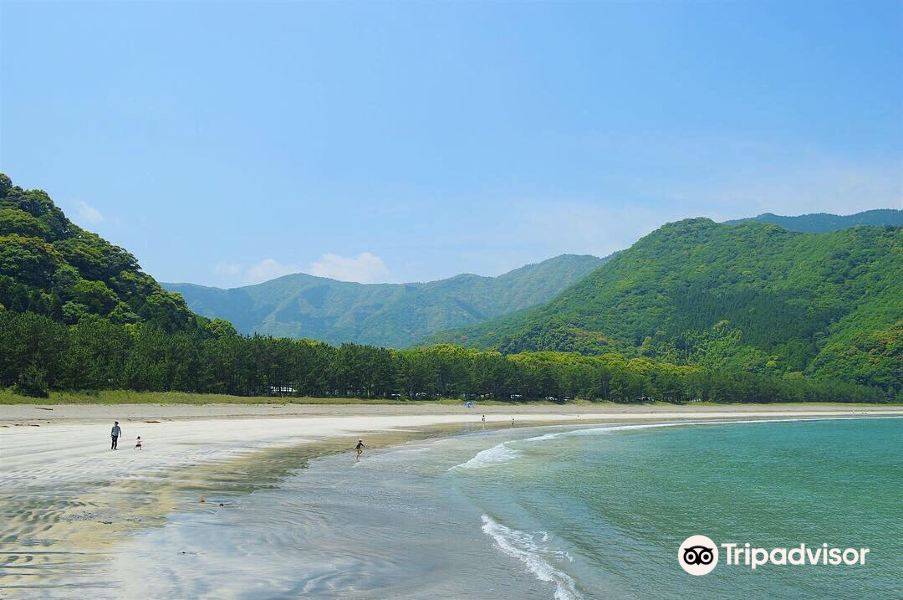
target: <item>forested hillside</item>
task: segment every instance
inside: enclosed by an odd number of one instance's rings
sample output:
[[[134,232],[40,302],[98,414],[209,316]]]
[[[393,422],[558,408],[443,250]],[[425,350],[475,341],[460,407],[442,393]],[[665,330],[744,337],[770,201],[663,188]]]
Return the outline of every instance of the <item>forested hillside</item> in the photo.
[[[702,219],[667,226],[616,257],[543,309],[530,310],[504,324],[511,333],[503,339],[506,354],[445,345],[399,350],[353,344],[334,346],[315,341],[239,334],[228,321],[194,316],[179,295],[167,292],[139,267],[133,255],[72,224],[43,191],[15,188],[7,177],[0,175],[0,387],[10,387],[16,394],[43,397],[51,390],[115,389],[223,393],[256,396],[272,394],[390,398],[482,397],[509,400],[574,397],[630,402],[654,399],[673,402],[878,401],[899,398],[900,336],[900,229],[862,228],[823,237],[790,233],[769,225],[720,226]],[[530,296],[546,277],[540,269],[562,272],[556,260],[503,275],[510,304]],[[520,348],[569,348],[591,353],[519,352]],[[462,277],[438,283],[454,291]],[[533,319],[527,330],[518,330],[518,320]],[[819,379],[803,379],[801,371],[817,375]]]
[[[602,264],[604,260],[592,256],[563,255],[539,263],[525,266],[497,277],[484,277],[468,274],[426,283],[396,284],[363,284],[339,281],[298,273],[259,284],[233,289],[223,289],[187,284],[163,284],[169,290],[183,294],[191,310],[208,317],[218,317],[231,321],[240,332],[299,338],[311,338],[333,343],[349,342],[406,348],[427,336],[446,329],[482,322],[490,318],[546,302]]]
[[[735,224],[747,221],[756,221],[778,225],[788,230],[801,232],[814,233],[837,231],[861,225],[876,226],[903,226],[903,210],[887,209],[875,209],[849,215],[837,215],[825,213],[817,213],[795,216],[783,216],[770,213],[765,213],[750,219],[744,219],[725,222],[729,224]]]
[[[135,258],[128,252],[73,224],[42,190],[24,190],[13,184],[8,176],[0,173],[0,309],[38,313],[63,323],[73,324],[90,315],[98,316],[118,324],[148,322],[166,331],[184,331],[197,326],[196,319],[180,296],[167,292],[150,276],[142,272]]]
[[[903,230],[899,227],[859,227],[830,233],[804,234],[757,222],[719,225],[705,218],[669,224],[644,238],[546,305],[442,336],[444,340],[509,352],[553,350],[595,354],[613,351],[714,368],[795,377],[807,375],[882,386],[893,394],[900,392],[903,357]]]

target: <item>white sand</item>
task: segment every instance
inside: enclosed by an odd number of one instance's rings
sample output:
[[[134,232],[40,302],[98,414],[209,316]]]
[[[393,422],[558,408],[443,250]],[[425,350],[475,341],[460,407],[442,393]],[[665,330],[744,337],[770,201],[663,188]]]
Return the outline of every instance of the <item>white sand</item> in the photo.
[[[480,422],[483,413],[489,423],[509,424],[513,416],[518,425],[561,422],[661,422],[677,420],[798,418],[875,415],[903,415],[903,407],[874,405],[832,405],[628,406],[607,404],[563,406],[545,405],[496,406],[468,409],[450,405],[55,405],[50,411],[31,405],[0,406],[0,486],[7,487],[18,481],[50,483],[57,481],[113,482],[125,478],[139,478],[151,472],[158,476],[160,469],[224,459],[265,447],[299,444],[337,437],[348,437],[349,447],[369,432]],[[123,432],[118,451],[110,452],[110,430],[114,419],[119,419]],[[138,434],[144,441],[143,451],[133,448]]]

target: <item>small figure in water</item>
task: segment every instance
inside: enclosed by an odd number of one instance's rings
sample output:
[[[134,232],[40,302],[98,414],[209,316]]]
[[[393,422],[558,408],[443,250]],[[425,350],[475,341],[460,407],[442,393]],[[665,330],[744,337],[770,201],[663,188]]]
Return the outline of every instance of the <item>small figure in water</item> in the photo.
[[[363,449],[367,447],[363,443],[362,439],[359,439],[357,444],[355,448],[357,452],[357,460],[359,460],[363,452]]]
[[[486,420],[486,419],[485,415],[482,415],[482,423],[485,424]]]
[[[142,448],[142,441],[141,436],[138,436],[137,439],[136,443],[135,448],[141,450]]]
[[[512,427],[516,426],[515,425],[515,419],[516,418],[512,417],[511,424]]]
[[[111,434],[112,442],[111,446],[111,450],[117,450],[117,442],[122,432],[118,421],[114,421],[114,426],[112,427]]]

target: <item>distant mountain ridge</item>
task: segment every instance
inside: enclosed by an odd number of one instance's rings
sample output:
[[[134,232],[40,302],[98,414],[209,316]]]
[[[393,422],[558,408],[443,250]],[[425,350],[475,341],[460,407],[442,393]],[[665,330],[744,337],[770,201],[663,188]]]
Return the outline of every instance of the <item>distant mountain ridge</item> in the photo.
[[[606,260],[594,256],[565,254],[536,264],[527,265],[496,277],[487,277],[465,274],[442,280],[424,283],[390,284],[364,284],[339,281],[300,273],[285,276],[259,284],[229,289],[179,283],[163,283],[165,289],[182,294],[190,308],[199,315],[228,319],[241,332],[290,337],[307,337],[333,343],[351,342],[394,347],[410,346],[437,332],[476,323],[545,302],[591,272]]]
[[[439,281],[401,284],[362,284],[338,281],[300,273],[286,276],[255,285],[226,289],[183,283],[163,283],[165,289],[182,294],[191,309],[202,316],[227,319],[241,332],[291,337],[307,337],[333,343],[351,342],[396,347],[412,346],[428,339],[456,338],[456,333],[442,336],[441,332],[476,327],[479,331],[481,323],[511,320],[519,313],[547,302],[601,266],[608,260],[589,256],[563,255],[534,265],[528,265],[497,277],[484,277],[466,274]],[[903,225],[903,210],[877,209],[845,216],[820,213],[797,216],[783,216],[766,213],[753,218],[730,221],[724,224],[769,223],[789,231],[812,232],[830,232],[863,225]]]
[[[770,213],[765,213],[753,218],[734,220],[725,222],[725,224],[735,224],[750,221],[756,221],[778,225],[788,230],[801,232],[814,233],[837,231],[857,226],[903,226],[903,210],[891,209],[875,209],[849,215],[837,215],[826,213],[815,213],[796,216],[783,216]]]

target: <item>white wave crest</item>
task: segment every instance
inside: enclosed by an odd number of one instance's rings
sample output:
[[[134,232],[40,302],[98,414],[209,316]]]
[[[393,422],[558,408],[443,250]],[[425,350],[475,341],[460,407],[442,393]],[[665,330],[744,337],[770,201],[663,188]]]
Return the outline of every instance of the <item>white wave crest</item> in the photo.
[[[814,420],[821,420],[816,418],[776,418],[772,419],[717,420],[701,421],[679,421],[673,422],[615,425],[611,425],[555,432],[518,440],[510,440],[499,444],[491,448],[479,452],[468,461],[451,467],[448,471],[475,469],[482,468],[510,461],[521,454],[518,450],[509,445],[513,443],[523,444],[541,442],[565,437],[590,436],[622,431],[652,429],[698,425],[754,424],[759,423],[792,422]]]
[[[523,442],[538,442],[566,437],[579,436],[589,436],[622,431],[665,428],[695,425],[753,424],[760,423],[791,422],[814,420],[820,420],[809,418],[783,418],[779,419],[743,419],[696,421],[681,421],[657,423],[653,423],[618,425],[611,425],[555,432],[524,439]]]
[[[554,595],[555,600],[579,600],[583,596],[578,592],[575,581],[566,573],[554,567],[545,557],[571,560],[567,553],[536,544],[535,536],[503,525],[484,514],[482,518],[482,531],[492,538],[496,546],[505,554],[521,561],[534,576],[541,581],[554,583],[556,587]],[[547,539],[546,535],[543,540]]]
[[[469,460],[453,467],[448,470],[464,470],[484,468],[493,465],[509,461],[518,456],[518,451],[510,447],[508,442],[503,442],[493,447],[479,452]]]

